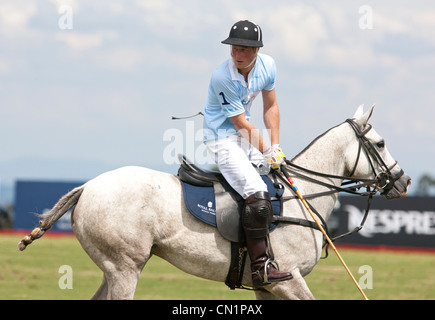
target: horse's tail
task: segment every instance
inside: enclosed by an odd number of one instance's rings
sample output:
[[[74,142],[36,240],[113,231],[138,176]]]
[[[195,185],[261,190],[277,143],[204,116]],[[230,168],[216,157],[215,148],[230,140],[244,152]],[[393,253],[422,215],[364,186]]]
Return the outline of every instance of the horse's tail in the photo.
[[[54,206],[49,212],[38,216],[43,219],[39,221],[40,226],[33,229],[31,233],[23,238],[18,244],[19,251],[22,251],[31,243],[35,240],[43,236],[43,234],[53,226],[55,222],[59,219],[71,208],[77,203],[84,189],[84,185],[83,185],[74,189],[62,197]]]

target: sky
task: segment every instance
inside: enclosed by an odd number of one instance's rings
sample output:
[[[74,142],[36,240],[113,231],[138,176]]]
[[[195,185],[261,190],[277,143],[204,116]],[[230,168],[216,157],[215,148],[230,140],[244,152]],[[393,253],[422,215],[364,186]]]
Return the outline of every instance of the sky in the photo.
[[[433,164],[435,159],[435,89],[435,7],[433,0],[399,1],[384,0],[380,1],[293,1],[287,0],[259,1],[143,0],[131,1],[91,0],[0,0],[0,182],[2,186],[26,179],[86,181],[105,171],[128,165],[137,165],[172,173],[178,171],[174,153],[181,151],[191,155],[202,147],[198,132],[202,127],[202,116],[186,120],[171,120],[171,116],[188,116],[202,111],[211,74],[229,55],[229,47],[220,43],[227,36],[233,23],[244,18],[254,21],[262,27],[264,47],[259,51],[273,56],[277,65],[276,91],[281,113],[281,145],[288,158],[292,158],[321,133],[351,117],[359,105],[376,106],[371,122],[376,131],[386,139],[387,147],[399,164],[413,179],[415,191],[419,177],[423,174],[435,175]],[[254,125],[262,127],[262,101],[258,97],[252,108]]]

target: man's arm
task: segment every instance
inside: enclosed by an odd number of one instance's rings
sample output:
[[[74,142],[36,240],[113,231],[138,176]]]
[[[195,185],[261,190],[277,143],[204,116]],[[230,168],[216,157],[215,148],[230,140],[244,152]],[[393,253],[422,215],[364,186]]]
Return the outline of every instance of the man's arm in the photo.
[[[267,144],[265,144],[258,130],[245,118],[245,113],[232,117],[231,118],[235,127],[241,134],[245,139],[249,141],[251,145],[252,145],[256,148],[261,152],[265,152],[268,148]]]
[[[271,145],[279,144],[279,136],[280,116],[278,104],[276,97],[275,89],[270,91],[266,90],[262,90],[263,104],[263,113],[264,123],[266,128],[269,132],[271,141]]]

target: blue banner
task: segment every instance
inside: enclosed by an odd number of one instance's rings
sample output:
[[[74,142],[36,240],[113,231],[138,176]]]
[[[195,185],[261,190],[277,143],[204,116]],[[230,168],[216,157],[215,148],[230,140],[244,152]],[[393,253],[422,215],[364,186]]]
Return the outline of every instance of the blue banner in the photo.
[[[48,212],[58,201],[62,196],[78,186],[82,185],[84,182],[53,182],[31,181],[16,181],[15,204],[15,214],[13,226],[14,229],[32,229],[39,225],[39,219],[35,214],[42,214]],[[71,210],[55,223],[51,230],[70,232],[72,232],[70,218]]]

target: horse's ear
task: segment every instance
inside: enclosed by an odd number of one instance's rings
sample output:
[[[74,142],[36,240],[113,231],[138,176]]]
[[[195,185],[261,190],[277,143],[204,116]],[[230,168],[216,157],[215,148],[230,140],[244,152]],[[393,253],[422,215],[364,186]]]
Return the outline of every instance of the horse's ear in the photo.
[[[375,105],[374,105],[368,110],[364,113],[363,112],[363,105],[360,105],[357,110],[354,116],[355,121],[363,128],[364,128],[371,116],[373,112]]]
[[[364,104],[361,104],[357,109],[353,117],[353,119],[357,119],[361,117],[363,114],[363,110]]]

